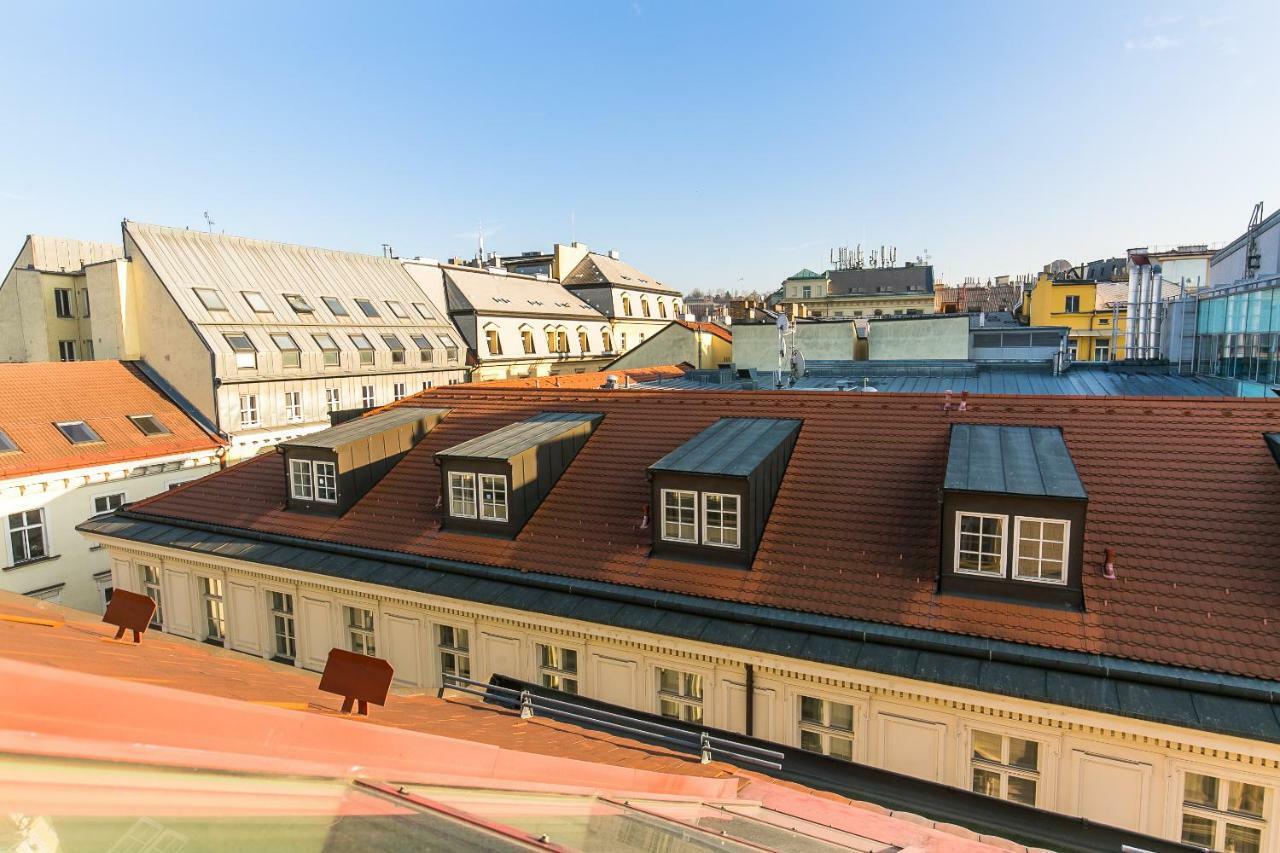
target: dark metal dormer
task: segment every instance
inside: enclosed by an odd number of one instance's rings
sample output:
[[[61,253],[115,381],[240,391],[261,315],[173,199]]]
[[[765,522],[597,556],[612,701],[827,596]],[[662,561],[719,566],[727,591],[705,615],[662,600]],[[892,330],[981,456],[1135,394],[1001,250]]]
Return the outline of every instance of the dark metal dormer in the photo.
[[[1088,497],[1059,428],[955,424],[951,431],[942,507],[940,591],[1003,598],[1033,604],[1080,609],[1083,605],[1081,577],[1084,534]]]
[[[286,508],[290,510],[341,516],[362,497],[444,418],[449,410],[406,407],[399,407],[281,443],[276,448],[285,458]]]
[[[1280,433],[1264,433],[1264,439],[1267,445],[1278,465],[1280,465]]]
[[[653,554],[749,567],[757,549],[803,421],[796,419],[726,418],[719,420],[648,468],[654,511]]]
[[[436,453],[435,460],[440,467],[444,528],[486,533],[509,538],[517,535],[590,437],[605,415],[597,413],[544,412],[532,418],[506,426]]]

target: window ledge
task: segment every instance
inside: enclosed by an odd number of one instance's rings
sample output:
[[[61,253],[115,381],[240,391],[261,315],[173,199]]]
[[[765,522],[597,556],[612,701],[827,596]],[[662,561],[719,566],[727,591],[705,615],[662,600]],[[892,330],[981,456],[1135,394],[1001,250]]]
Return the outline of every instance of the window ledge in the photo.
[[[60,559],[61,554],[55,554],[15,563],[11,565],[2,568],[6,572]]]

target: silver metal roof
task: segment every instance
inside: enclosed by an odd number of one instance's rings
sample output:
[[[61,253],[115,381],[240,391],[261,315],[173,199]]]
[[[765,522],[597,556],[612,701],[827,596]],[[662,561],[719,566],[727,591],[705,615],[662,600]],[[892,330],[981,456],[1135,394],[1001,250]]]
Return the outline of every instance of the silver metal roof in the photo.
[[[544,443],[552,441],[582,425],[598,423],[605,415],[597,413],[545,412],[529,419],[508,425],[492,432],[473,438],[436,453],[437,457],[507,460]]]
[[[650,466],[648,470],[727,476],[748,476],[783,442],[800,428],[802,421],[795,419],[750,418],[722,418]]]
[[[448,409],[408,407],[400,407],[355,419],[331,428],[279,443],[283,447],[322,448],[335,449],[403,425],[423,422],[428,430],[447,415]]]
[[[1086,499],[1087,495],[1059,428],[964,424],[953,424],[951,431],[944,488],[950,490],[1072,499]]]

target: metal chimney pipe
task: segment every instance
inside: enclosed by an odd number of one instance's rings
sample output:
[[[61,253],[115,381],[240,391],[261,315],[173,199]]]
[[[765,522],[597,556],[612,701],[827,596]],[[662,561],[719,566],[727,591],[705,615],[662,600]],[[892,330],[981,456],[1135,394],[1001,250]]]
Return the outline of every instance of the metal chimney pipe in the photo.
[[[1129,285],[1127,303],[1127,323],[1125,339],[1126,357],[1130,359],[1137,357],[1136,350],[1136,333],[1138,322],[1138,309],[1140,269],[1130,258],[1129,273]]]
[[[1150,306],[1149,297],[1150,291],[1151,269],[1150,264],[1145,264],[1140,268],[1139,299],[1139,326],[1137,338],[1137,345],[1138,349],[1137,358],[1147,358],[1147,351],[1148,333],[1150,321]]]

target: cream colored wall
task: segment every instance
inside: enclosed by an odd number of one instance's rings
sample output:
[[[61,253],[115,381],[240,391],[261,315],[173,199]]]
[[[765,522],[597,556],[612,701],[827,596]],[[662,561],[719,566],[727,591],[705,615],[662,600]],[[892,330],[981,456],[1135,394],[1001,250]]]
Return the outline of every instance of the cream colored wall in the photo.
[[[803,322],[796,324],[793,345],[799,348],[806,360],[853,360],[856,335],[853,322],[824,321],[820,322]],[[773,323],[765,324],[745,324],[733,326],[733,360],[738,368],[752,368],[762,372],[772,372],[778,369],[778,332]]]
[[[92,330],[96,359],[122,359],[131,360],[140,358],[138,335],[137,303],[134,290],[130,285],[129,265],[123,258],[85,266],[85,280],[92,308]]]
[[[701,369],[711,369],[733,360],[733,349],[731,344],[710,333],[693,330],[673,323],[608,365],[609,369],[619,370],[677,364],[684,362]]]
[[[953,315],[934,319],[870,321],[868,333],[869,356],[870,360],[899,360],[922,359],[964,360],[969,358],[969,315]]]
[[[48,350],[42,302],[39,292],[39,272],[15,268],[9,271],[0,287],[0,362],[23,362],[32,361],[31,352],[41,353],[41,358],[33,360],[44,360]]]
[[[589,253],[588,247],[584,244],[575,242],[569,245],[555,244],[553,251],[552,277],[562,281]]]
[[[320,670],[331,646],[346,646],[341,606],[352,605],[375,611],[378,653],[392,663],[399,683],[431,690],[442,683],[433,630],[443,624],[470,631],[472,678],[483,681],[496,673],[537,681],[536,643],[548,643],[578,650],[580,691],[586,696],[648,712],[657,711],[656,672],[662,666],[703,676],[705,721],[710,726],[743,731],[745,664],[755,669],[756,736],[798,747],[799,704],[802,694],[848,704],[854,708],[854,761],[968,789],[972,733],[976,730],[1033,739],[1041,746],[1037,806],[1168,838],[1178,838],[1183,776],[1192,771],[1266,786],[1269,827],[1264,850],[1278,843],[1276,803],[1280,773],[1280,746],[1121,717],[829,665],[359,583],[168,548],[106,539],[117,585],[140,592],[139,565],[148,564],[163,570],[166,631],[199,640],[203,638],[195,579],[202,575],[225,579],[231,648],[270,657],[266,599],[270,589],[294,594],[300,666]]]
[[[913,311],[929,314],[934,312],[934,294],[922,294],[914,296],[895,295],[877,296],[851,296],[847,297],[835,296],[823,299],[786,299],[783,304],[803,304],[809,315],[827,318],[844,316],[848,318],[861,317],[869,318],[875,316],[877,309],[883,315],[891,315]]]

